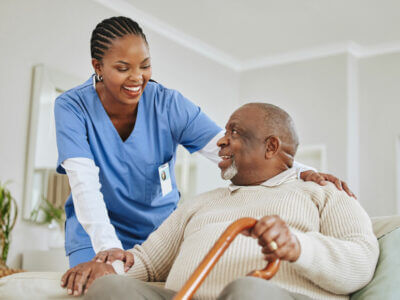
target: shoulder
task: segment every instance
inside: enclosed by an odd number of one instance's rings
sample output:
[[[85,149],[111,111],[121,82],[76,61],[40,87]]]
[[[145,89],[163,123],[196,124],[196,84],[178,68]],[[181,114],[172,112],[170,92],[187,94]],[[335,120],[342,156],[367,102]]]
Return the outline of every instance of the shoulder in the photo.
[[[149,81],[145,89],[144,94],[146,101],[150,100],[154,101],[157,106],[164,105],[169,108],[173,105],[178,105],[182,106],[193,105],[191,102],[178,91],[174,89],[168,88],[161,84],[153,81]]]
[[[346,192],[338,190],[334,184],[330,182],[323,186],[313,182],[308,181],[306,182],[300,179],[297,179],[285,185],[285,189],[292,192],[297,194],[299,196],[306,197],[313,201],[319,209],[323,209],[328,202],[343,201],[351,201],[358,202],[348,196]]]
[[[57,97],[55,101],[55,110],[57,111],[58,108],[62,108],[76,110],[81,110],[81,109],[89,99],[93,98],[94,91],[93,86],[92,78],[90,78],[82,84],[71,89],[66,91]]]
[[[65,101],[70,100],[75,100],[85,98],[85,95],[90,94],[88,93],[93,94],[93,82],[92,78],[89,78],[89,79],[80,85],[77,86],[71,89],[66,91],[60,95],[57,99],[61,99]]]

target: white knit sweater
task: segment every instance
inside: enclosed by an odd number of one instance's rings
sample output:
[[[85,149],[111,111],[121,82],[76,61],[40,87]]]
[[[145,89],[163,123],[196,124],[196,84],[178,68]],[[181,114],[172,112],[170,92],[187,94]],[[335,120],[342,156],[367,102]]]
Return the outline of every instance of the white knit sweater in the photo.
[[[331,184],[323,187],[311,182],[293,179],[297,176],[281,176],[277,183],[245,187],[220,188],[199,196],[193,201],[181,205],[141,246],[137,245],[132,249],[136,262],[127,275],[145,281],[166,281],[166,288],[178,291],[183,285],[228,225],[239,218],[246,217],[260,218],[267,215],[278,215],[285,220],[297,237],[301,245],[301,255],[295,263],[282,262],[279,271],[271,281],[290,291],[318,299],[347,299],[348,294],[361,288],[371,280],[374,272],[379,252],[378,243],[373,233],[370,219],[358,202]],[[266,264],[256,239],[239,235],[215,266],[195,295],[196,299],[214,299],[229,282],[246,275],[249,271],[264,268]]]

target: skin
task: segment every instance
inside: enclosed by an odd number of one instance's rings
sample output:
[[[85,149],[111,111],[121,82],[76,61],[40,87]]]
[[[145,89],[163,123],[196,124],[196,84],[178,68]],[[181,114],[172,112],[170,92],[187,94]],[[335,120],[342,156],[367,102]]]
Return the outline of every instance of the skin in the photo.
[[[281,130],[285,127],[274,124],[272,132],[265,128],[265,115],[257,105],[246,105],[234,112],[226,126],[226,135],[217,142],[220,149],[219,156],[232,156],[239,171],[231,180],[235,185],[257,185],[292,167],[297,144],[297,138],[290,138],[295,129]],[[123,91],[123,86],[141,85],[143,90],[151,76],[151,68],[145,67],[149,60],[147,44],[139,37],[130,36],[115,41],[101,63],[94,59],[93,66],[98,74],[103,76],[103,82],[96,85],[96,89],[107,112],[123,140],[127,138],[133,129],[136,118],[138,103],[141,96],[131,96]],[[266,260],[270,261],[278,258],[286,261],[293,262],[297,260],[301,252],[301,248],[296,236],[292,234],[286,223],[278,216],[265,216],[259,220],[253,229],[244,231],[243,234],[256,238],[261,247]],[[108,274],[116,274],[111,264],[114,260],[123,260],[126,272],[134,265],[134,258],[131,252],[115,248],[99,252],[91,262],[81,264],[67,271],[62,277],[61,286],[67,288],[69,293],[78,296],[86,292],[95,279]],[[354,196],[344,182],[329,174],[317,173],[313,171],[306,171],[301,174],[301,180],[312,181],[324,186],[327,180],[335,183],[338,189],[344,189],[350,196]],[[233,161],[231,157],[219,163],[221,173],[225,171]],[[278,246],[277,250],[272,249],[270,245],[271,241],[275,241]],[[129,64],[128,71],[122,71],[121,67]]]
[[[222,174],[234,161],[239,172],[231,180],[233,184],[247,186],[254,185],[258,185],[286,170],[292,166],[297,145],[297,135],[289,137],[287,135],[281,134],[282,130],[278,127],[273,130],[265,129],[265,114],[255,105],[246,105],[234,112],[231,117],[226,126],[226,135],[216,143],[221,149],[219,153],[223,160],[218,164]],[[293,262],[297,260],[301,252],[301,248],[296,236],[292,234],[286,223],[278,216],[265,216],[259,220],[252,229],[243,231],[243,234],[257,239],[266,260],[270,261],[278,258],[282,260]],[[278,249],[274,249],[270,247],[272,241],[276,242]],[[290,140],[292,144],[286,142]]]
[[[101,61],[92,58],[92,65],[97,75],[102,76],[103,80],[96,83],[96,91],[101,101],[104,108],[117,131],[123,141],[127,139],[133,130],[136,122],[139,101],[147,84],[151,77],[152,73],[150,55],[148,46],[142,37],[133,35],[125,35],[124,37],[116,39],[105,53]],[[63,276],[61,282],[61,286],[67,288],[68,293],[77,296],[81,295],[91,284],[97,278],[109,274],[115,274],[114,268],[111,266],[111,262],[118,259],[124,262],[125,272],[133,265],[134,261],[133,255],[130,252],[114,248],[98,254],[94,259],[94,261],[79,265],[67,271]],[[140,87],[139,92],[128,91],[126,87],[131,88],[136,87]],[[107,262],[107,264],[100,263]]]
[[[103,81],[96,83],[96,89],[97,93],[106,111],[122,140],[126,140],[134,128],[136,120],[139,101],[147,84],[151,77],[152,71],[149,51],[148,46],[141,36],[129,35],[116,39],[105,53],[101,61],[92,58],[92,64],[94,69],[97,74],[103,77]],[[140,91],[136,93],[127,90],[125,87],[140,87]]]

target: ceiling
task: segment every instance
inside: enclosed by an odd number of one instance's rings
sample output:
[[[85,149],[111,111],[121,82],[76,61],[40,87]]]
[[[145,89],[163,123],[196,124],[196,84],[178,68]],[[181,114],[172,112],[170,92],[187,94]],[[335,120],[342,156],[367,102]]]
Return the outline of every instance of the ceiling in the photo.
[[[119,0],[113,3],[120,3],[130,4],[135,11],[150,18],[159,25],[170,28],[177,34],[189,37],[205,46],[218,52],[226,57],[239,62],[245,62],[310,49],[324,48],[347,43],[351,41],[362,47],[376,47],[382,45],[400,45],[400,1],[395,0],[247,0]]]

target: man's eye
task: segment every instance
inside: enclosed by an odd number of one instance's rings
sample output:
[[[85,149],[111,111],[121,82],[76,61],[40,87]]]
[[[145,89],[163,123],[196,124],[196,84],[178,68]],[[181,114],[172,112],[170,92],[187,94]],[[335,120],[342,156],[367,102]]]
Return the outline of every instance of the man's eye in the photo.
[[[236,130],[232,130],[232,134],[238,134],[238,131]]]
[[[151,65],[145,65],[147,66],[142,66],[143,69],[147,69],[151,67]]]

